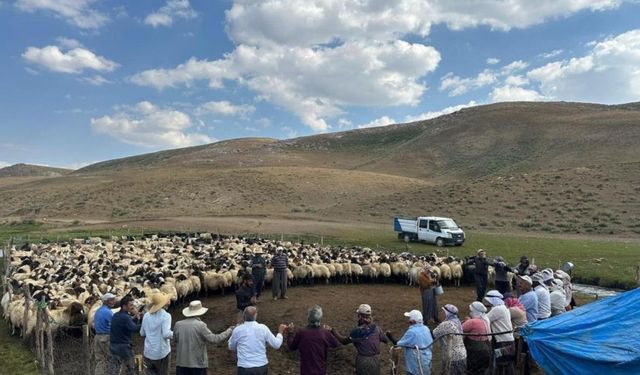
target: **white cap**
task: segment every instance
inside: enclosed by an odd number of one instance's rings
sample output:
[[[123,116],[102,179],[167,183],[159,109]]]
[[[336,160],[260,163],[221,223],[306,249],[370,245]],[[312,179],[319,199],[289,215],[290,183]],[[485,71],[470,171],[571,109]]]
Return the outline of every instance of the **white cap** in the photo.
[[[361,314],[367,315],[371,315],[371,309],[370,305],[366,304],[361,304],[356,311],[356,313]]]
[[[404,313],[404,316],[409,318],[409,320],[422,323],[423,322],[423,318],[422,314],[419,310],[415,310],[416,309]]]
[[[111,299],[115,299],[117,297],[114,294],[110,293],[105,293],[101,298],[102,301],[105,302]]]

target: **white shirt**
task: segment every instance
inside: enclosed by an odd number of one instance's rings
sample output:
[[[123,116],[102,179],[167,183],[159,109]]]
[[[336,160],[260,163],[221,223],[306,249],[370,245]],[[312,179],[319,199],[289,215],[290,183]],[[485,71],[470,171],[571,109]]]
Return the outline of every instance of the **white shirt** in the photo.
[[[141,336],[145,337],[143,353],[144,357],[153,360],[159,360],[165,358],[171,351],[170,340],[173,336],[173,333],[171,329],[171,315],[163,309],[162,309],[152,314],[147,312],[143,318],[140,333]]]
[[[271,332],[267,326],[253,321],[248,321],[234,328],[228,343],[229,349],[237,352],[237,367],[248,368],[260,367],[268,364],[266,353],[266,344],[275,349],[279,349],[283,341],[283,337],[279,332],[275,337]]]
[[[552,314],[550,315],[555,316],[565,312],[565,294],[564,290],[557,290],[550,293],[550,305]]]
[[[498,305],[491,308],[491,310],[485,315],[491,323],[491,332],[497,333],[502,332],[510,332],[504,334],[496,335],[495,337],[497,342],[514,341],[513,331],[513,327],[511,321],[511,317],[510,313],[508,309],[505,305]]]
[[[551,311],[550,294],[546,287],[539,285],[533,290],[537,296],[538,300],[538,314],[537,319],[545,319],[551,317]]]

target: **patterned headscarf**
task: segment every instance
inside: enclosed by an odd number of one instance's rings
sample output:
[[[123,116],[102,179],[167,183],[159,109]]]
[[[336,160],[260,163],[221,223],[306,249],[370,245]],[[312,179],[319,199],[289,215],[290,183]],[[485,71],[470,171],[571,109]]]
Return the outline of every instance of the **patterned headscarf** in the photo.
[[[447,304],[442,308],[445,313],[446,318],[444,319],[447,321],[452,321],[457,327],[460,333],[462,332],[462,325],[460,320],[458,316],[458,311],[457,307],[451,304]]]

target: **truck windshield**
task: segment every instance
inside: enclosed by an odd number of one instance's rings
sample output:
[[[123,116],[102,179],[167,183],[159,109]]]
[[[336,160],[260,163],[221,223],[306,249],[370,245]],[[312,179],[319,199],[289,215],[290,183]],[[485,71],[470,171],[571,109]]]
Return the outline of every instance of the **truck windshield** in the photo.
[[[448,219],[450,220],[439,220],[437,221],[441,229],[446,229],[453,230],[458,229],[458,225],[452,220]]]

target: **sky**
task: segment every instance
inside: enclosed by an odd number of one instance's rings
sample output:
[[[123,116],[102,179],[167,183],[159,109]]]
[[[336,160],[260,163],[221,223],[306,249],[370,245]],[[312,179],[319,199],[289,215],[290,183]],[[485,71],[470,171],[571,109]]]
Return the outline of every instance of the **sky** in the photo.
[[[266,137],[281,139],[428,119],[466,107],[508,101],[569,101],[614,104],[640,101],[640,1],[606,0],[159,0],[112,1],[102,0],[0,0],[0,167],[20,162],[76,169],[100,161],[242,137]]]

